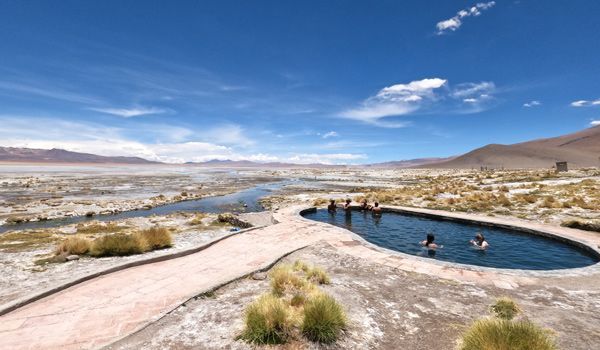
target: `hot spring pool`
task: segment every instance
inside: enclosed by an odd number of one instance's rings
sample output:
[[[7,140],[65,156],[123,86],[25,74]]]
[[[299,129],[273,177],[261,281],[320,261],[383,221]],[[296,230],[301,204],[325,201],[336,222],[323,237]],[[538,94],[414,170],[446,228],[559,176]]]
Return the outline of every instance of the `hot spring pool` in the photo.
[[[350,216],[340,210],[335,214],[329,214],[325,208],[314,211],[302,213],[304,217],[344,228],[356,233],[369,242],[382,247],[408,254],[432,258],[451,262],[507,269],[548,270],[584,267],[597,263],[599,259],[593,253],[581,248],[555,239],[502,228],[427,218],[415,215],[386,212],[380,217],[373,217],[370,212],[352,211]],[[483,233],[490,246],[486,251],[473,248],[469,242],[477,232]],[[427,250],[419,244],[426,238],[427,233],[434,233],[436,244],[444,246],[435,250]]]

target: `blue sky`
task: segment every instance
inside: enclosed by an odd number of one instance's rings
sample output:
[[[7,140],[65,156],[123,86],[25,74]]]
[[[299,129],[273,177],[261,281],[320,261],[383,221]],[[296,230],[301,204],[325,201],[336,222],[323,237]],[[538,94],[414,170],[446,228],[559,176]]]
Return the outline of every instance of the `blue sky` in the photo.
[[[329,163],[365,163],[460,154],[489,143],[511,143],[568,133],[600,123],[600,2],[591,0],[566,2],[534,0],[482,2],[440,1],[76,1],[0,1],[0,146],[59,148],[108,155],[134,155],[167,162],[200,161],[216,158]]]

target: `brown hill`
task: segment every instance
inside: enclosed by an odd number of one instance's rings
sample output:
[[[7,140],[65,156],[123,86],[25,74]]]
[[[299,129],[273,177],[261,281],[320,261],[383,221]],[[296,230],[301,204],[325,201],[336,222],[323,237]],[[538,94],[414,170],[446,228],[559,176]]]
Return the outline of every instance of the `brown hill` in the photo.
[[[154,162],[138,157],[124,157],[120,156],[110,157],[96,155],[92,154],[67,151],[62,149],[36,149],[26,148],[0,147],[0,161],[11,162],[47,163],[108,163],[131,164],[155,164],[158,162]]]
[[[425,166],[429,164],[439,163],[451,160],[457,157],[448,157],[446,158],[421,158],[405,160],[393,161],[384,162],[380,163],[373,163],[369,164],[361,165],[361,167],[374,168],[410,168],[422,166]]]
[[[595,126],[581,131],[557,137],[541,139],[509,145],[491,144],[474,150],[449,161],[442,162],[419,166],[421,168],[478,168],[483,165],[492,168],[550,168],[558,161],[567,161],[570,167],[581,167],[600,166],[600,126]]]

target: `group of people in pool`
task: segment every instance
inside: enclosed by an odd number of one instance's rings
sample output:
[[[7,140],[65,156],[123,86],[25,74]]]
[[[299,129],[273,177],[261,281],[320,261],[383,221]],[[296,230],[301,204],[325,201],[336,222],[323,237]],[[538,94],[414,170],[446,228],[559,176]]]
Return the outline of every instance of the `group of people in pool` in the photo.
[[[363,199],[358,207],[359,210],[364,211],[371,211],[375,215],[381,215],[382,209],[376,200],[371,206],[366,199]],[[348,198],[341,207],[347,214],[350,214],[352,209],[353,209],[351,205],[352,200]],[[338,206],[334,199],[330,199],[330,202],[327,208],[330,213],[336,213]]]
[[[358,207],[359,210],[364,211],[371,211],[375,215],[379,216],[382,212],[382,209],[376,200],[371,206],[366,199],[363,199]],[[479,249],[485,250],[490,246],[482,233],[477,233],[474,239],[470,240],[470,244]],[[426,235],[426,240],[419,242],[422,246],[430,250],[434,250],[440,247],[435,242],[435,236],[430,233]],[[341,207],[347,214],[350,214],[352,209],[353,209],[351,205],[352,200],[348,198]],[[335,213],[339,207],[334,199],[330,199],[330,202],[327,208],[330,213]]]
[[[470,244],[479,249],[485,250],[490,246],[482,233],[477,233],[474,239],[470,240]],[[435,249],[439,247],[435,242],[435,237],[433,234],[429,233],[424,241],[421,241],[421,245],[429,249]]]

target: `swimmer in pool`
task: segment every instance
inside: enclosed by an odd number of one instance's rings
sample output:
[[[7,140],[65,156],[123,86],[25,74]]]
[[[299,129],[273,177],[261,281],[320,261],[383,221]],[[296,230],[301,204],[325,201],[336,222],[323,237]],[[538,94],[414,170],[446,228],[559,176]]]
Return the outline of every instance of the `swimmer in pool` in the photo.
[[[366,198],[361,201],[360,208],[363,211],[367,211],[372,209],[372,206],[368,204],[367,200]]]
[[[376,201],[375,203],[374,201],[374,206],[372,208],[373,215],[381,215],[382,211],[382,209],[383,208],[379,207],[379,203]]]
[[[344,209],[348,214],[351,210],[351,200],[349,197],[345,202],[343,206]]]
[[[427,234],[426,240],[422,241],[421,244],[423,246],[429,249],[434,249],[438,248],[438,246],[435,242],[434,244],[435,236],[432,234]]]
[[[334,213],[336,212],[337,206],[334,199],[330,199],[330,202],[327,208],[330,213]]]
[[[471,244],[478,248],[483,250],[488,248],[490,246],[489,245],[482,233],[477,233],[474,239],[470,241]]]

